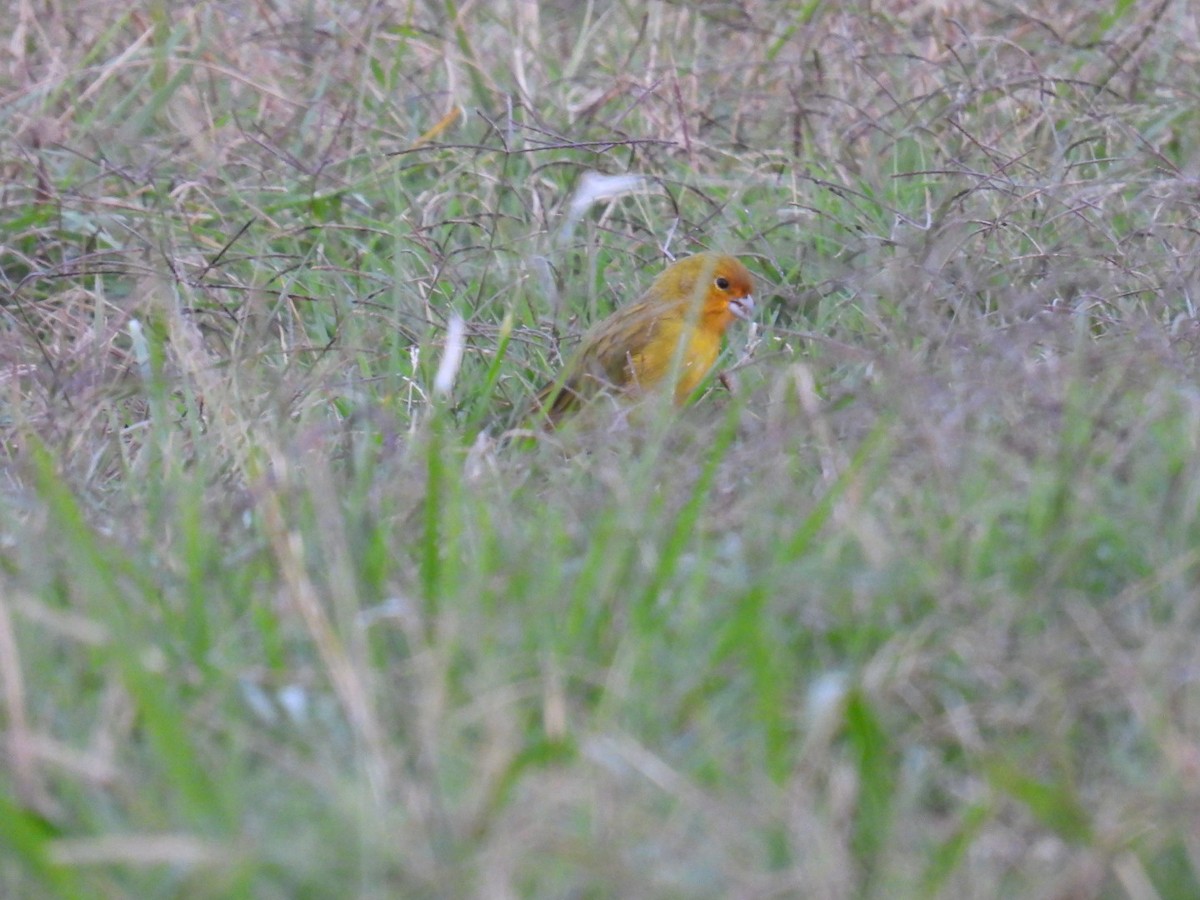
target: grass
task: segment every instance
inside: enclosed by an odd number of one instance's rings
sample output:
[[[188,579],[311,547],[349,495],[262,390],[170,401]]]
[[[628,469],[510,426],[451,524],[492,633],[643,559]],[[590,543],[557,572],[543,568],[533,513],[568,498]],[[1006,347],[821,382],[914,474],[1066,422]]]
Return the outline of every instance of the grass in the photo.
[[[1200,891],[1200,714],[1193,685],[1200,612],[1200,398],[1196,355],[1197,24],[1186,3],[1116,4],[1102,10],[1040,0],[1018,12],[983,4],[658,3],[642,6],[549,2],[356,8],[330,1],[246,9],[225,3],[18,7],[0,61],[0,124],[10,136],[0,193],[0,895],[11,897],[469,896],[1190,897]],[[502,432],[590,322],[634,296],[672,256],[710,247],[738,253],[758,276],[759,321],[735,329],[720,367],[731,375],[683,410],[599,411],[589,426],[516,442]],[[571,210],[586,171],[646,176],[641,189]],[[464,355],[446,392],[434,390],[453,317],[464,322]]]

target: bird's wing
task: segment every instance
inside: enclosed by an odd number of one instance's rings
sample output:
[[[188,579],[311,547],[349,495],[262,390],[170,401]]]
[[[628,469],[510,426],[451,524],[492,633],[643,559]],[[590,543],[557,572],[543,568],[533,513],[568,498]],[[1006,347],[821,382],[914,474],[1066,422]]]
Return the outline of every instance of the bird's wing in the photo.
[[[633,382],[633,363],[655,339],[661,328],[664,311],[660,302],[642,301],[628,306],[583,337],[580,350],[556,379],[542,388],[535,397],[535,405],[553,422],[604,389],[620,390]]]
[[[604,323],[602,329],[591,337],[588,348],[582,355],[583,373],[598,381],[598,386],[622,389],[637,380],[637,362],[649,347],[657,341],[673,311],[658,301],[644,301],[629,306],[619,315]]]

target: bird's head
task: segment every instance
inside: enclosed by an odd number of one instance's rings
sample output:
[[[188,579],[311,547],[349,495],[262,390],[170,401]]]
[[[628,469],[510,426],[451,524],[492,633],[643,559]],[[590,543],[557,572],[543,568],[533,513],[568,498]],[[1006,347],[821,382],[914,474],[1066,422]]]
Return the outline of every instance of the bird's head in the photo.
[[[755,309],[752,276],[743,264],[733,256],[711,253],[703,253],[679,260],[659,275],[650,292],[663,300],[698,309],[699,317],[704,326],[724,332],[734,317],[749,319]]]

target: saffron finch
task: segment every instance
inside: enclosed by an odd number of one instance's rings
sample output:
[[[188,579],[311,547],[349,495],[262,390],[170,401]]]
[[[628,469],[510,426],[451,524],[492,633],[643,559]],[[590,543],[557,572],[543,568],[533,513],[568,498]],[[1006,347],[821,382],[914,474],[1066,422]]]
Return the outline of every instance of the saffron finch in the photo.
[[[560,375],[535,396],[535,406],[551,425],[604,391],[638,395],[665,385],[673,387],[673,399],[678,404],[687,399],[711,369],[719,354],[722,336],[735,317],[748,319],[754,308],[752,277],[736,257],[704,252],[678,261],[663,271],[637,301],[619,309],[593,327],[582,339],[581,346]]]

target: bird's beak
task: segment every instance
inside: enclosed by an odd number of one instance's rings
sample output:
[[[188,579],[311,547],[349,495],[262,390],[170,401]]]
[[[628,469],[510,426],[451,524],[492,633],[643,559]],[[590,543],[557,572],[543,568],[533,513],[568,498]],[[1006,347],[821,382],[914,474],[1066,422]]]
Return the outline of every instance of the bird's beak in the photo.
[[[734,299],[730,301],[730,310],[736,317],[747,320],[751,319],[755,308],[755,302],[752,295],[747,295],[744,297]]]

